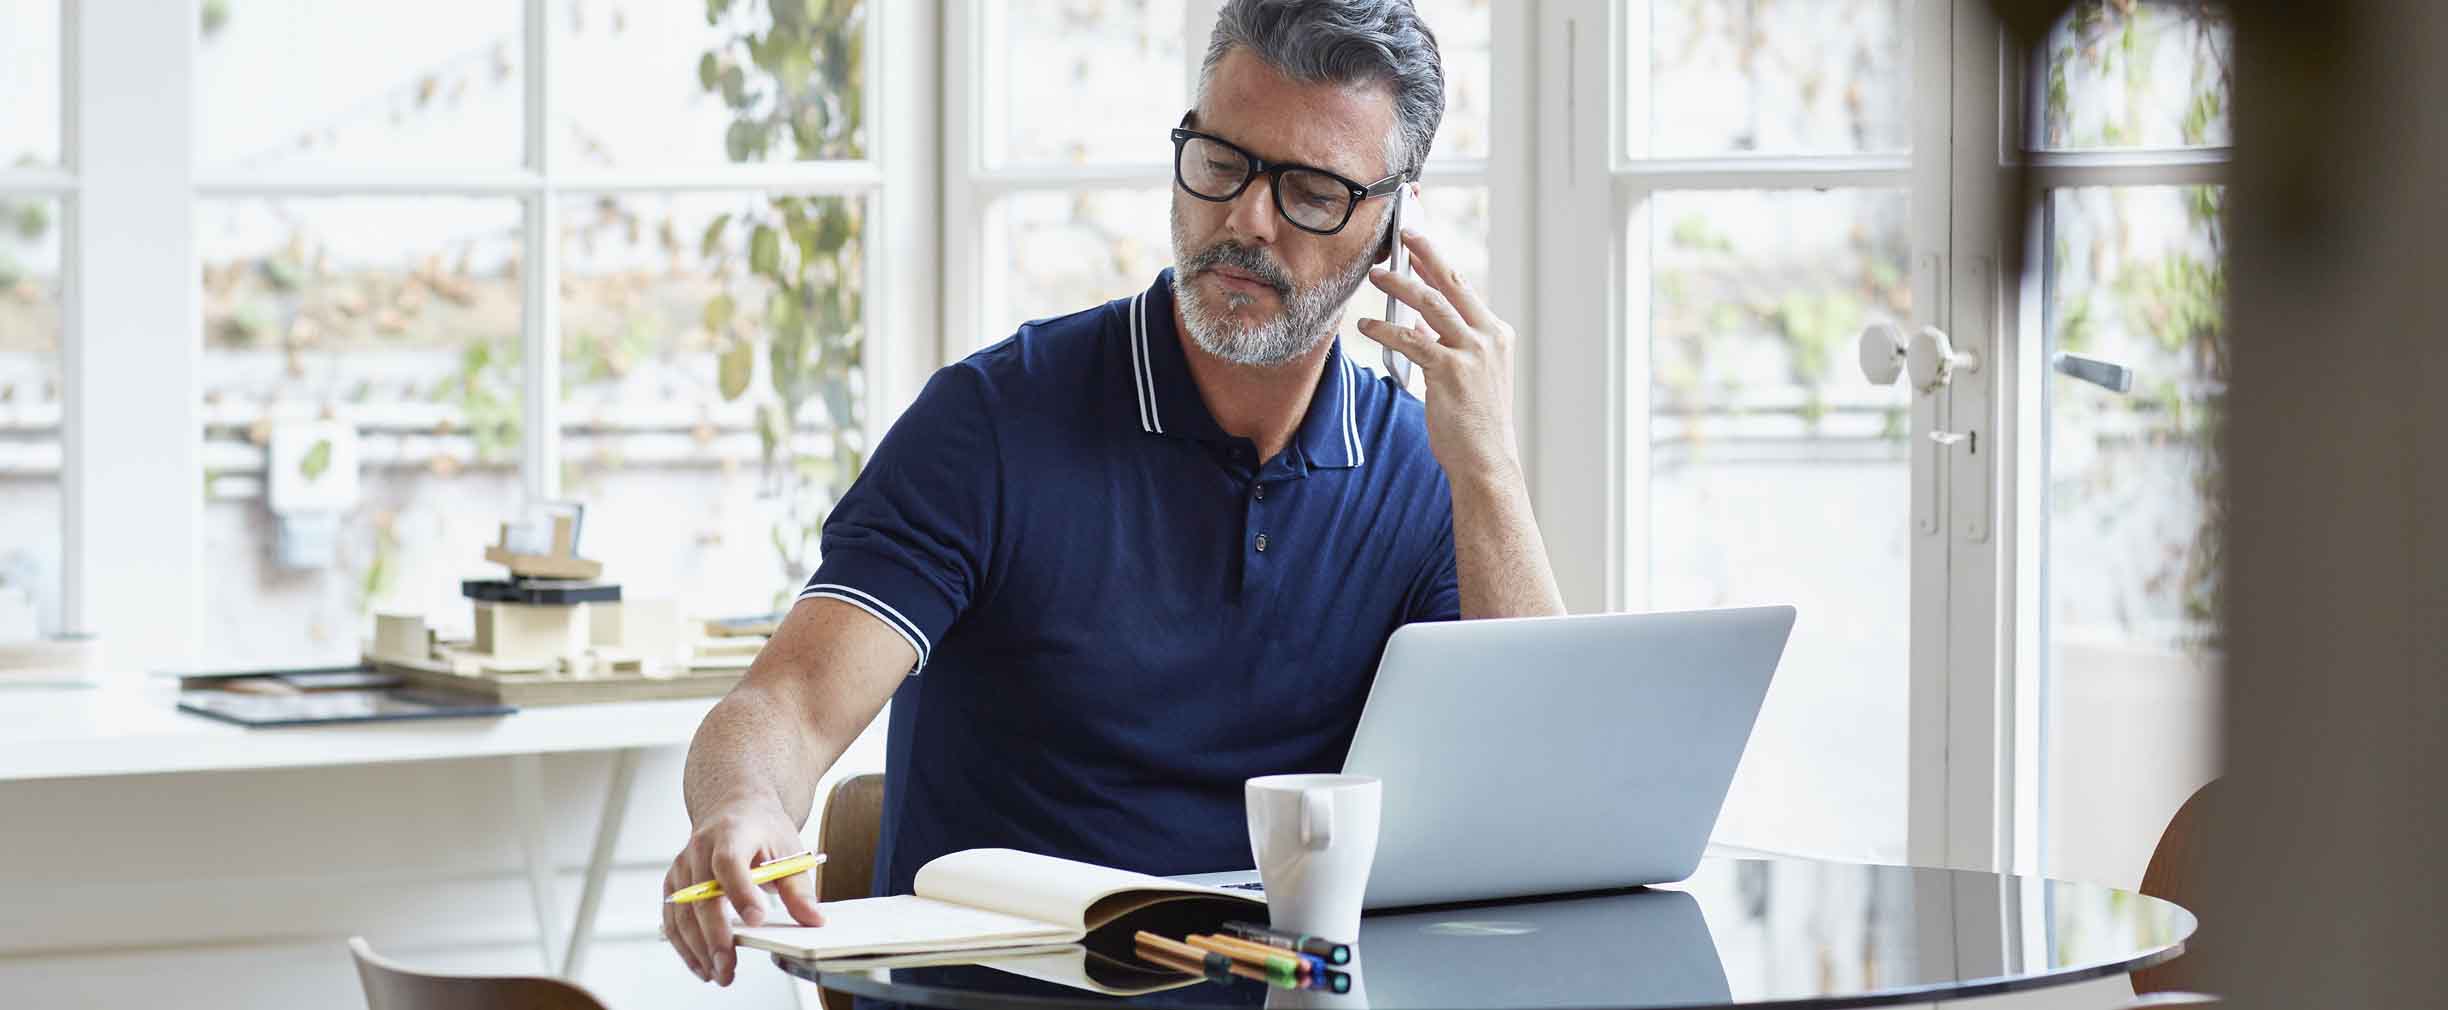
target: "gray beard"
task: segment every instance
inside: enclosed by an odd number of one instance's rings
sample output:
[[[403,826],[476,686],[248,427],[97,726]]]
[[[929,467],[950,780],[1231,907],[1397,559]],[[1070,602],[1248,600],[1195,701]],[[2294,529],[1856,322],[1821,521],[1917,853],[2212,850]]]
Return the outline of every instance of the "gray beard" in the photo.
[[[1286,270],[1267,253],[1228,240],[1193,254],[1186,247],[1178,204],[1170,217],[1175,269],[1171,285],[1192,340],[1206,352],[1234,364],[1265,367],[1280,366],[1302,356],[1333,335],[1342,309],[1367,275],[1372,259],[1362,255],[1341,275],[1304,290],[1293,283]],[[1255,296],[1234,292],[1223,295],[1223,305],[1215,305],[1188,281],[1201,271],[1227,265],[1250,273],[1275,289],[1285,309],[1271,319],[1252,324],[1235,319],[1230,313],[1255,303]]]

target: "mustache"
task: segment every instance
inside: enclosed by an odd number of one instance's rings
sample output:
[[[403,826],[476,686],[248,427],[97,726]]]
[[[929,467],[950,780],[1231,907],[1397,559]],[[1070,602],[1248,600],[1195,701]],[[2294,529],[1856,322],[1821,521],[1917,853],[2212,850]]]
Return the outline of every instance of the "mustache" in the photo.
[[[1190,274],[1202,273],[1221,267],[1229,267],[1249,274],[1276,291],[1279,296],[1289,296],[1293,286],[1287,271],[1258,249],[1227,239],[1207,248],[1192,257],[1186,265]]]

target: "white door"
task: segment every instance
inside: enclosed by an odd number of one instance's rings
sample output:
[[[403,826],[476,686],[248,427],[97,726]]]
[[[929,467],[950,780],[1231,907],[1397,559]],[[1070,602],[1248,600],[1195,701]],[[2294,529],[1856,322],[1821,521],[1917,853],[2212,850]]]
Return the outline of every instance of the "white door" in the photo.
[[[1917,614],[1943,601],[1949,549],[1938,510],[1943,447],[1915,435],[1939,427],[1940,399],[1863,382],[1854,339],[1871,322],[1908,326],[1944,307],[1946,233],[1948,5],[1898,0],[1721,3],[1708,0],[1543,3],[1539,27],[1537,329],[1532,334],[1536,491],[1570,601],[1575,608],[1674,609],[1791,602],[1800,618],[1718,827],[1719,842],[1889,862],[1907,859],[1916,758],[1915,665],[1939,663],[1943,637],[1916,638]]]
[[[2029,118],[2018,138],[2034,164],[2035,196],[2026,207],[2037,234],[2021,312],[2041,350],[2028,361],[2038,437],[2021,440],[2026,472],[2037,474],[2022,535],[2038,571],[2025,585],[2020,633],[2033,641],[2015,679],[2038,713],[2016,777],[2020,814],[2016,866],[2058,876],[2134,887],[2168,817],[2215,772],[2218,652],[2216,614],[2222,564],[2219,460],[2211,445],[2226,380],[2224,217],[2233,34],[2218,8],[2191,1],[2078,5],[2017,72]]]
[[[2225,157],[2226,35],[2216,13],[2196,3],[2079,3],[2041,46],[2012,45],[1984,0],[1568,0],[1540,5],[1534,480],[1563,581],[1576,608],[1666,609],[1789,601],[1802,612],[1719,827],[1719,842],[1883,861],[2046,870],[2129,885],[2168,811],[2209,773],[2207,597],[2216,587],[2215,521],[2202,508],[2217,473],[2202,447],[2220,371],[2217,173]],[[2131,393],[2111,393],[2117,365],[2140,377]]]

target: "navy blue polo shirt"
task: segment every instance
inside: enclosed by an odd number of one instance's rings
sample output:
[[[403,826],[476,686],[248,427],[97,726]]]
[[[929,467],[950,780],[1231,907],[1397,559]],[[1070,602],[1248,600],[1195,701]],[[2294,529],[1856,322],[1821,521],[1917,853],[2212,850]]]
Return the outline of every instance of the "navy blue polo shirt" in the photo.
[[[925,861],[964,848],[997,845],[1166,875],[1249,867],[1242,782],[1263,774],[1340,770],[1386,639],[1400,624],[1460,616],[1449,484],[1428,448],[1422,402],[1333,351],[1301,423],[1285,450],[1261,465],[1252,442],[1222,432],[1193,382],[1175,326],[1170,269],[1145,292],[1071,315],[1024,324],[1015,335],[937,372],[885,437],[823,526],[821,565],[800,597],[829,597],[863,608],[910,642],[919,661],[894,698],[888,741],[886,801],[875,877],[886,893],[906,893]]]

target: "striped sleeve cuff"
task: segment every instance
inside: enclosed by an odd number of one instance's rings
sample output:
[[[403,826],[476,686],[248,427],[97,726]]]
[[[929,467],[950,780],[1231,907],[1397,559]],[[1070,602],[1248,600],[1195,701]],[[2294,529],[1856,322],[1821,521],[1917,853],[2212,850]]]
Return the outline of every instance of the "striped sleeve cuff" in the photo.
[[[865,611],[907,642],[917,658],[909,674],[920,674],[931,659],[935,639],[950,623],[959,605],[932,580],[916,573],[893,556],[857,549],[829,551],[817,571],[799,593],[797,599],[825,598],[840,601]]]
[[[842,601],[866,611],[884,623],[907,641],[916,653],[918,659],[910,674],[914,675],[923,670],[931,651],[931,642],[919,628],[892,606],[857,588],[838,584],[811,584],[799,594],[798,599],[827,598]]]

